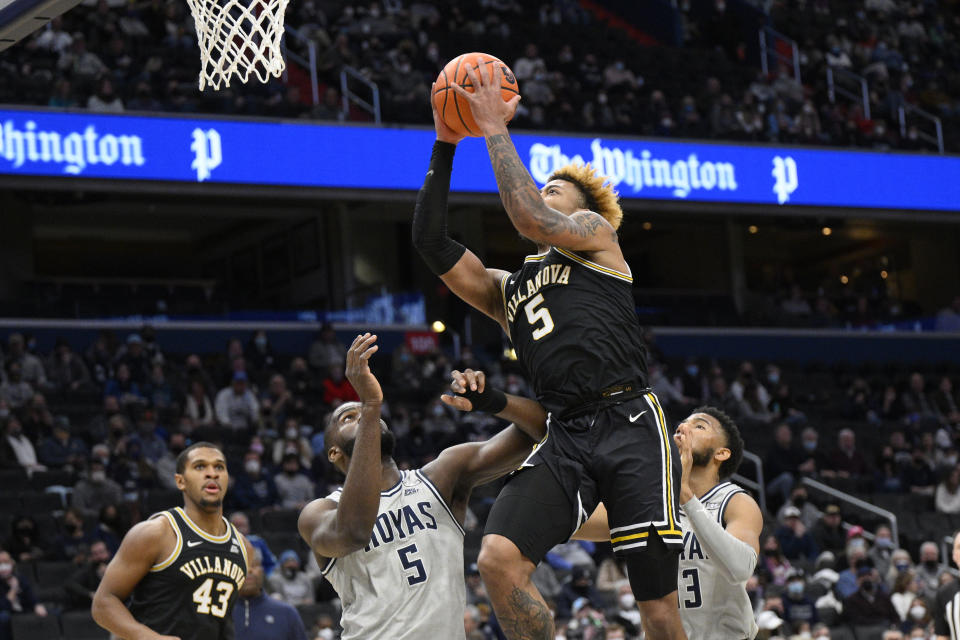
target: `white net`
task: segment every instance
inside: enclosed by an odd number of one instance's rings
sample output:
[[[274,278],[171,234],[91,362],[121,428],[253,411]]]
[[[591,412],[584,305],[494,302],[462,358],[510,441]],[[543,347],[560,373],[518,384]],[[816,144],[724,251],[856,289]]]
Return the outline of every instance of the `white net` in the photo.
[[[237,76],[241,82],[247,82],[252,72],[262,82],[267,82],[270,76],[279,77],[285,68],[280,45],[284,29],[284,15],[289,0],[187,0],[193,16],[198,37],[201,59],[201,69],[199,77],[199,87],[202,92],[207,85],[218,91],[222,86],[229,87],[232,76]]]

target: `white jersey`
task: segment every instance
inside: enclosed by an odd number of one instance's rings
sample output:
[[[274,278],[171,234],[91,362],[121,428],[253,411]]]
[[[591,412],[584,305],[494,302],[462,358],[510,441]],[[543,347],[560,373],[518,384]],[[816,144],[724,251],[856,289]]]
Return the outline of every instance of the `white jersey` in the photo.
[[[733,640],[753,639],[758,631],[752,607],[746,592],[745,582],[731,583],[717,563],[707,556],[681,507],[680,512],[680,522],[683,533],[683,547],[679,564],[678,587],[682,622],[687,635],[690,639]],[[708,514],[714,516],[721,526],[725,526],[724,513],[731,498],[738,493],[746,493],[742,488],[730,482],[721,482],[699,498]]]
[[[381,493],[378,515],[369,544],[364,549],[321,563],[322,573],[331,583],[342,601],[342,640],[364,639],[417,640],[432,638],[456,640],[464,639],[465,583],[463,561],[463,530],[435,487],[421,470],[401,471],[401,480],[390,489]],[[338,502],[343,492],[339,489],[327,497]]]

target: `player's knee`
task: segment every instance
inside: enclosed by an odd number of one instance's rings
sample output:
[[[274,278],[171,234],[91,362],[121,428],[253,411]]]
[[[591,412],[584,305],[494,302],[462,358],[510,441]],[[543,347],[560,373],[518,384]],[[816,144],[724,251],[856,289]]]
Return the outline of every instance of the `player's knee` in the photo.
[[[483,538],[478,559],[478,568],[484,581],[511,579],[524,577],[524,558],[515,544],[505,537],[494,535],[488,535]]]

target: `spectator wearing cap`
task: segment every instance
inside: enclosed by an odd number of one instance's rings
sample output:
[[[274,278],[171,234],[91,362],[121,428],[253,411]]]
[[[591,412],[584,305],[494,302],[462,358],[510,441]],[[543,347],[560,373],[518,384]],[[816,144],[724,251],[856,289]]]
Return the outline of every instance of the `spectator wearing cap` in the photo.
[[[143,339],[139,333],[132,333],[127,336],[125,344],[118,352],[115,361],[116,367],[124,363],[129,368],[130,378],[141,387],[147,383],[150,375],[150,358],[144,346]]]
[[[259,416],[259,404],[255,395],[248,387],[248,378],[245,371],[235,371],[232,376],[231,385],[220,390],[215,398],[215,410],[218,422],[224,426],[236,430],[248,430],[253,428],[257,425]]]
[[[264,571],[261,565],[259,549],[255,549],[243,585],[238,593],[239,597],[232,610],[236,640],[307,640],[306,632],[300,616],[295,608],[287,603],[266,595],[263,588],[264,582]]]
[[[477,563],[473,562],[466,567],[465,573],[466,601],[467,605],[476,605],[481,604],[490,605],[490,601],[481,577],[479,571]]]
[[[787,577],[785,596],[782,600],[784,621],[788,623],[795,631],[802,623],[813,625],[819,621],[815,603],[805,594],[806,584],[806,573],[801,569],[794,569]]]
[[[792,563],[801,562],[813,563],[819,553],[819,549],[813,537],[808,531],[801,519],[801,513],[799,509],[791,506],[784,509],[784,524],[777,529],[776,535],[784,554]]]
[[[814,527],[812,534],[819,548],[825,551],[830,551],[837,555],[844,553],[846,543],[846,534],[842,527],[841,512],[840,507],[835,504],[828,504],[825,508],[820,520]]]
[[[71,435],[71,427],[68,417],[60,415],[56,417],[54,421],[52,436],[44,439],[39,446],[38,457],[41,463],[51,469],[65,469],[71,471],[80,467],[88,454],[87,446],[83,440]]]
[[[556,603],[557,618],[568,619],[573,616],[572,606],[581,597],[598,607],[601,601],[600,596],[593,584],[593,575],[590,568],[583,566],[575,566],[572,572],[570,581],[565,584],[557,598]]]
[[[268,580],[268,588],[274,597],[293,606],[304,604],[311,604],[315,602],[314,588],[311,580],[301,568],[301,561],[296,551],[289,549],[281,553],[279,568]]]
[[[88,463],[88,470],[86,476],[75,485],[72,497],[72,506],[80,512],[85,518],[96,519],[104,506],[111,504],[119,504],[123,502],[123,494],[121,485],[106,476],[106,468],[102,460],[95,458],[91,458]]]
[[[260,563],[266,576],[270,577],[277,565],[277,560],[264,539],[260,536],[252,532],[248,516],[243,511],[237,511],[230,515],[229,521],[237,528],[237,530],[246,537],[259,553],[259,557]]]
[[[821,513],[808,499],[808,493],[805,486],[801,485],[794,487],[791,493],[790,500],[782,506],[777,515],[777,520],[781,523],[785,523],[785,512],[789,507],[793,507],[799,510],[802,523],[810,530],[813,530],[820,518]]]
[[[864,564],[856,570],[857,590],[843,601],[843,610],[841,614],[841,619],[848,624],[858,627],[879,627],[886,628],[899,622],[899,617],[891,602],[890,597],[880,588],[879,577],[874,567]]]
[[[857,570],[862,566],[873,566],[872,560],[868,558],[867,542],[863,535],[864,531],[861,526],[853,526],[847,531],[848,539],[845,551],[848,564],[848,568],[840,573],[836,589],[842,598],[848,597],[856,591],[858,580]]]
[[[940,577],[948,571],[947,567],[939,562],[939,546],[933,541],[926,541],[921,544],[919,552],[919,561],[916,567],[917,577],[921,585],[920,596],[932,601],[935,596],[940,585]]]

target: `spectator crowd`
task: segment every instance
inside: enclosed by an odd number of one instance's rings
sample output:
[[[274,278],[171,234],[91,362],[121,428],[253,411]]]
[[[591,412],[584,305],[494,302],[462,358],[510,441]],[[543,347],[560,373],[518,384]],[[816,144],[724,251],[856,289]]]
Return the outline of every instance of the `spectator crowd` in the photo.
[[[325,0],[291,3],[285,23],[316,44],[320,102],[312,105],[310,86],[301,67],[288,82],[251,83],[216,92],[196,90],[199,53],[192,18],[184,5],[170,0],[89,0],[12,49],[0,63],[0,101],[109,112],[129,110],[195,112],[336,120],[370,118],[356,107],[342,111],[339,70],[348,64],[380,88],[385,122],[429,124],[427,100],[430,84],[448,59],[469,50],[491,51],[510,64],[520,83],[523,99],[516,117],[516,127],[564,131],[589,131],[663,137],[700,138],[917,150],[931,147],[920,138],[930,126],[912,121],[901,136],[897,107],[914,104],[946,120],[949,147],[956,148],[951,126],[958,114],[957,16],[935,3],[887,0],[830,3],[804,0],[776,0],[763,20],[800,42],[801,85],[788,64],[772,66],[769,75],[757,74],[754,27],[741,24],[724,2],[712,3],[709,10],[692,11],[690,1],[677,3],[683,46],[662,46],[640,32],[644,25],[619,22],[611,29],[601,11],[585,9],[572,0],[526,3],[509,0],[484,0],[478,3],[388,0],[359,3]],[[854,102],[828,100],[826,66],[855,71],[870,80],[871,115]],[[301,39],[287,38],[292,52],[307,55]],[[539,33],[535,42],[524,36]]]
[[[330,492],[341,480],[324,457],[322,424],[331,408],[357,397],[343,375],[345,348],[331,327],[325,326],[303,355],[278,355],[265,331],[228,341],[221,353],[175,354],[149,325],[122,338],[106,330],[85,346],[59,339],[50,353],[39,352],[32,336],[11,332],[5,343],[0,391],[0,473],[5,481],[0,498],[13,505],[0,518],[0,578],[7,586],[0,604],[0,638],[13,615],[68,615],[87,609],[106,564],[131,524],[181,499],[173,483],[175,458],[190,442],[204,439],[222,443],[232,471],[226,506],[231,520],[258,547],[267,594],[298,608],[315,638],[337,637],[337,598],[296,533],[296,513],[306,502]],[[950,372],[878,370],[800,370],[786,366],[665,359],[648,334],[651,384],[674,419],[705,402],[722,408],[738,420],[749,449],[762,453],[768,513],[761,560],[748,588],[764,637],[841,637],[845,628],[875,628],[887,638],[926,636],[937,586],[954,577],[940,559],[938,541],[960,523],[960,401]],[[483,368],[494,386],[525,396],[530,390],[513,360],[483,357],[464,346],[456,360],[439,350],[417,355],[403,344],[375,359],[375,370],[386,385],[385,419],[397,437],[396,459],[402,468],[418,468],[450,444],[492,436],[503,424],[485,414],[456,414],[438,399],[453,368]],[[623,572],[606,545],[572,542],[556,547],[533,576],[555,613],[562,638],[639,638],[638,614]],[[466,521],[466,624],[471,639],[499,637],[497,624],[474,563],[484,520],[497,491],[494,485],[476,493]],[[803,482],[810,477],[900,512],[898,538],[884,522],[827,499]],[[44,490],[24,495],[24,487]]]

